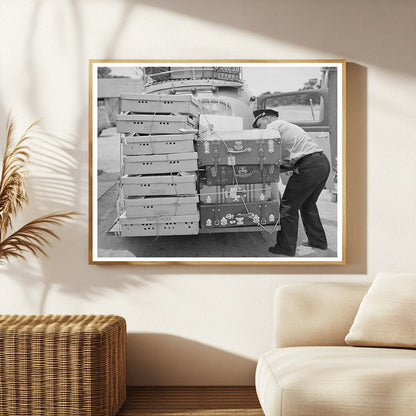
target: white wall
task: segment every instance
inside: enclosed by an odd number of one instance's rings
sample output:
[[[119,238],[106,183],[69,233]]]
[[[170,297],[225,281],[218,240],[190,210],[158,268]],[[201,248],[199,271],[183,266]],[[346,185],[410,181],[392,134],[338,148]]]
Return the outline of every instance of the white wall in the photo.
[[[31,203],[21,221],[58,209],[73,209],[85,214],[73,223],[59,230],[62,240],[49,249],[49,259],[28,258],[28,262],[13,262],[0,270],[0,313],[117,313],[127,318],[129,332],[128,367],[128,384],[160,385],[175,384],[252,384],[255,362],[260,353],[271,346],[272,293],[281,284],[304,281],[369,281],[380,271],[416,271],[416,197],[416,123],[414,98],[416,94],[415,0],[354,0],[349,2],[329,0],[256,1],[114,0],[1,0],[0,8],[0,125],[3,132],[8,111],[12,109],[20,129],[41,116],[43,129],[57,136],[33,145],[30,184]],[[116,59],[195,59],[304,59],[347,58],[348,113],[347,146],[347,266],[88,266],[88,62],[89,58]]]

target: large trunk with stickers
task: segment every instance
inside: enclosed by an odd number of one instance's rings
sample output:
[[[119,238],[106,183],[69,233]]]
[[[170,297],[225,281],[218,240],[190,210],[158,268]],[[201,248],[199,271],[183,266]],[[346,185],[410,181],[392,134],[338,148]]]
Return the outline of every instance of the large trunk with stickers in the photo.
[[[201,166],[219,166],[224,165],[228,166],[243,165],[259,165],[261,170],[264,165],[281,165],[281,139],[279,133],[275,130],[257,129],[253,130],[229,131],[225,132],[207,131],[201,134],[197,142],[198,161]]]
[[[217,203],[221,204],[225,203],[246,202],[260,202],[272,199],[272,188],[270,184],[238,184],[240,185],[210,186],[203,181],[200,182],[200,198],[201,204],[206,204]]]
[[[275,200],[262,202],[256,202],[220,204],[201,204],[200,208],[201,224],[201,229],[207,233],[211,229],[224,229],[229,228],[253,226],[253,231],[257,231],[261,229],[260,225],[264,226],[269,225],[275,225],[279,219],[279,207],[280,203],[278,199]]]
[[[264,165],[261,170],[260,165],[239,165],[237,166],[206,166],[205,171],[206,181],[207,185],[223,185],[243,184],[264,183],[279,182],[279,166],[275,165]]]

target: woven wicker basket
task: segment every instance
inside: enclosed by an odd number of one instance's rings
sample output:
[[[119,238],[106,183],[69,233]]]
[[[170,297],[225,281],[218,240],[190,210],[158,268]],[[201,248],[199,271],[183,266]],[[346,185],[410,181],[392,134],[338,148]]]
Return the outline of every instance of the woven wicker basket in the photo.
[[[114,416],[118,411],[126,399],[126,324],[124,319],[118,316],[110,315],[48,315],[40,316],[0,315],[0,415],[27,416]]]

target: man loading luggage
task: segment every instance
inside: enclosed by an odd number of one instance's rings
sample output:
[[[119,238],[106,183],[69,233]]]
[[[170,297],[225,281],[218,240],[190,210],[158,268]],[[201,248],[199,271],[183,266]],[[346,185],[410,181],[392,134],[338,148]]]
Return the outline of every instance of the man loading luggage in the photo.
[[[276,130],[280,133],[282,148],[283,167],[294,171],[289,179],[281,200],[280,211],[280,221],[281,229],[277,233],[277,241],[274,247],[269,248],[270,253],[291,256],[296,256],[299,216],[299,210],[308,240],[301,244],[324,250],[327,250],[327,239],[321,221],[316,203],[320,194],[324,187],[330,172],[329,162],[323,151],[316,143],[303,129],[296,125],[283,120],[278,119],[279,113],[271,109],[255,110],[253,128],[263,128]]]

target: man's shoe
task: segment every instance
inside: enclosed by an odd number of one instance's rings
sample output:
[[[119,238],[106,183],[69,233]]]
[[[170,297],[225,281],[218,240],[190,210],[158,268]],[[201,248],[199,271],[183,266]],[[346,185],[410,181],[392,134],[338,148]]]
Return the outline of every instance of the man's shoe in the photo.
[[[278,246],[275,246],[271,247],[267,250],[270,252],[277,255],[292,256],[292,257],[295,255],[292,255],[282,252],[280,247]]]
[[[319,245],[314,245],[308,240],[302,241],[302,245],[307,247],[316,248],[322,250],[327,250],[328,247],[327,246]]]

